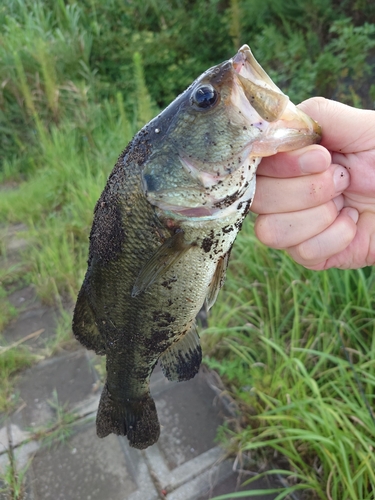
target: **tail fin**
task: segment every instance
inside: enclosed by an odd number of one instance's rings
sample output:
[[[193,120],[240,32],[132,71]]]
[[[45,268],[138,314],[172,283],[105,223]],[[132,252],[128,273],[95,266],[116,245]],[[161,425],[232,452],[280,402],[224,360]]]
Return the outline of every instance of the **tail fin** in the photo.
[[[111,433],[128,437],[130,446],[140,449],[144,449],[153,444],[158,440],[160,433],[160,427],[154,401],[149,394],[140,399],[125,401],[123,406],[113,400],[106,384],[105,383],[100,401],[96,421],[97,435],[101,438],[105,437]]]

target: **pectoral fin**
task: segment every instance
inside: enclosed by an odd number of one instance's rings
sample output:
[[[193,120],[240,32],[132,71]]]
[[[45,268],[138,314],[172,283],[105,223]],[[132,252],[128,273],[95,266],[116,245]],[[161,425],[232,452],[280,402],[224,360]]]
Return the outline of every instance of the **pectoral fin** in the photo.
[[[190,329],[179,341],[175,343],[164,352],[160,358],[160,362],[163,373],[170,381],[184,381],[189,380],[197,374],[202,360],[202,353],[198,335],[195,323],[194,322]]]
[[[74,335],[80,343],[88,349],[93,350],[98,354],[102,355],[106,353],[106,349],[105,344],[97,327],[92,309],[88,301],[84,283],[79,293],[74,311],[72,327]]]
[[[150,286],[170,268],[191,246],[186,244],[184,240],[184,235],[183,231],[179,231],[165,241],[158,249],[148,262],[144,266],[141,270],[132,289],[132,297],[135,297],[145,290]]]
[[[219,261],[215,272],[213,276],[207,293],[206,300],[207,310],[209,310],[214,304],[217,298],[219,292],[224,283],[225,279],[226,272],[228,264],[230,252],[226,253]]]

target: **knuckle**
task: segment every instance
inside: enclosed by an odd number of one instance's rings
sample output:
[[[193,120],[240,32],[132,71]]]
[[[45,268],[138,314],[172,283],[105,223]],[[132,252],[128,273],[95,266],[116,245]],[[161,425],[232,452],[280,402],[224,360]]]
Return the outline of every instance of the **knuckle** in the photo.
[[[280,235],[277,229],[277,224],[273,224],[273,217],[268,215],[259,215],[255,221],[254,230],[257,237],[262,243],[270,247],[274,248],[278,248],[279,246]]]
[[[294,247],[295,256],[295,260],[301,264],[306,265],[310,265],[321,258],[320,253],[321,253],[319,245],[317,241],[307,240],[309,241],[305,241]]]
[[[328,171],[314,176],[309,185],[308,194],[310,201],[311,206],[318,206],[330,200],[334,196],[335,192],[333,185],[332,178],[332,174]]]

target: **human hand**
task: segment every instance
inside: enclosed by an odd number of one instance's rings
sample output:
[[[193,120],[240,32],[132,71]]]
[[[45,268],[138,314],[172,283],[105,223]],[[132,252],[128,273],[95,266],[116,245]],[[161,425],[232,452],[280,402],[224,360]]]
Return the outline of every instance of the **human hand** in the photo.
[[[356,109],[337,102],[321,98],[311,98],[297,106],[321,124],[323,134],[321,144],[286,153],[282,153],[263,159],[258,169],[256,194],[251,210],[259,215],[256,220],[255,231],[259,240],[270,247],[286,249],[295,261],[311,269],[320,270],[335,267],[345,269],[362,267],[375,264],[375,111]]]

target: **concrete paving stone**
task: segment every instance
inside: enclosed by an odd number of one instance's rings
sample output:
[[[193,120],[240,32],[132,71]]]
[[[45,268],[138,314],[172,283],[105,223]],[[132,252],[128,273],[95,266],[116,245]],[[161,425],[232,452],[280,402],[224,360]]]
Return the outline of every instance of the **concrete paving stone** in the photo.
[[[37,427],[47,424],[53,417],[54,413],[49,401],[53,401],[54,391],[57,391],[58,403],[70,409],[75,405],[92,396],[96,378],[90,365],[85,350],[80,350],[70,354],[50,359],[42,362],[29,369],[25,370],[16,388],[19,394],[21,408],[12,417],[12,422],[22,427]]]
[[[16,464],[17,470],[20,471],[29,467],[32,462],[33,457],[36,452],[40,447],[40,443],[36,441],[30,441],[14,449],[13,452]]]
[[[91,394],[85,399],[76,404],[72,405],[72,410],[77,417],[82,418],[86,417],[90,415],[94,416],[96,414],[101,394],[100,395],[101,390],[97,390],[95,394]]]
[[[6,452],[9,446],[8,429],[8,425],[6,420],[4,419],[3,425],[0,429],[0,455]]]
[[[21,429],[16,425],[12,423],[9,427],[10,427],[9,431],[11,436],[12,446],[15,447],[20,445],[30,438],[31,437],[31,433],[27,431],[25,431]]]
[[[215,445],[216,429],[223,421],[223,417],[227,412],[205,371],[201,370],[197,377],[187,383],[169,383],[160,370],[156,369],[151,382],[151,387],[156,403],[162,428],[160,440],[157,444],[145,450],[145,454],[150,469],[157,479],[162,489],[168,493],[166,499],[172,500],[207,500],[216,495],[245,490],[240,486],[246,478],[232,471],[232,460],[223,460],[224,451]],[[253,483],[248,489],[266,489],[272,487],[268,479]],[[257,496],[258,500],[272,500],[276,495]]]
[[[4,453],[0,455],[0,476],[4,476],[6,469],[9,465],[9,458],[8,453]]]
[[[36,286],[30,285],[22,288],[11,293],[7,296],[7,300],[15,307],[20,310],[24,310],[29,309],[36,307],[40,304],[37,297],[35,287]]]
[[[267,478],[262,479],[255,481],[251,484],[242,486],[244,482],[248,479],[248,477],[234,472],[231,467],[231,472],[223,481],[218,475],[218,471],[213,471],[217,474],[212,474],[210,478],[211,484],[204,494],[196,498],[195,500],[210,500],[217,496],[226,494],[229,495],[232,493],[259,490],[264,490],[274,488],[280,488],[280,484],[277,482]],[[278,494],[266,494],[240,497],[246,500],[274,500]],[[235,500],[234,498],[229,500]]]
[[[39,330],[43,330],[43,332],[37,337],[25,342],[25,344],[34,347],[40,348],[45,346],[47,340],[55,335],[57,323],[58,311],[50,307],[41,305],[23,311],[4,328],[2,334],[7,341],[11,343],[19,340]]]
[[[197,476],[216,465],[222,460],[223,454],[223,450],[218,447],[213,448],[207,451],[176,468],[172,470],[169,469],[157,445],[154,445],[145,450],[145,453],[150,469],[157,478],[162,489],[168,491],[168,492],[178,488],[183,484],[193,479]]]
[[[207,384],[203,373],[199,372],[192,380],[171,385],[169,389],[165,390],[154,396],[161,426],[161,433],[158,444],[168,466],[171,470],[196,457],[214,447],[217,429],[223,420],[220,412],[225,410],[215,404],[216,396]]]
[[[127,462],[118,438],[113,434],[100,441],[97,437],[94,423],[76,428],[76,433],[65,443],[39,450],[35,455],[29,470],[31,487],[35,500],[127,500],[137,490],[137,486],[132,476],[131,468]],[[146,500],[147,496],[141,499]]]
[[[161,496],[159,494],[162,488],[159,485],[159,490],[156,489],[154,481],[158,483],[158,479],[154,474],[152,470],[151,473],[144,457],[144,452],[130,447],[126,438],[120,436],[119,441],[127,461],[128,466],[137,487],[136,491],[125,497],[125,495],[123,500],[160,500]]]
[[[232,465],[229,461],[225,461],[214,466],[173,491],[166,496],[167,500],[197,500],[197,498],[210,492],[213,486],[218,481],[224,481],[230,474],[232,470]]]
[[[166,390],[168,390],[172,387],[181,383],[177,382],[170,382],[164,375],[159,364],[157,364],[152,374],[150,381],[150,389],[151,393],[154,398],[158,396],[158,395]]]
[[[149,467],[158,481],[162,490],[167,493],[166,498],[170,500],[208,500],[218,495],[229,494],[238,491],[253,491],[256,489],[265,489],[281,485],[274,483],[267,479],[259,480],[248,486],[240,487],[247,477],[233,472],[233,460],[223,460],[224,453],[222,449],[218,447],[214,448],[170,471],[166,465],[161,454],[159,454],[157,446],[152,446],[145,451]],[[253,496],[244,498],[254,498],[257,500],[271,500],[275,498],[276,494]]]

